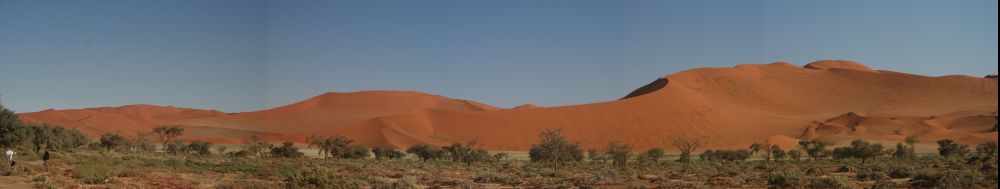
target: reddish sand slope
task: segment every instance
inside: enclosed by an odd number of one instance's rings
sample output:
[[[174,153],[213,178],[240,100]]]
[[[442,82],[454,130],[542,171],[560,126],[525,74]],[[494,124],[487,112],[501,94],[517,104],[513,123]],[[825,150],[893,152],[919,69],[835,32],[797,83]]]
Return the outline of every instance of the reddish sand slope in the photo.
[[[214,111],[144,105],[134,105],[111,108],[98,108],[63,110],[50,110],[39,112],[20,114],[21,118],[26,122],[42,122],[56,124],[71,128],[77,128],[95,137],[104,133],[112,133],[133,134],[139,131],[147,132],[157,125],[178,125],[186,128],[186,133],[182,138],[189,140],[205,140],[217,142],[238,143],[244,136],[257,135],[280,139],[281,135],[287,133],[303,133],[320,129],[328,129],[387,115],[407,113],[430,109],[435,110],[475,111],[495,110],[499,108],[472,101],[451,99],[439,96],[415,92],[391,91],[368,91],[353,93],[328,93],[289,105],[267,110],[244,113],[230,114]]]
[[[146,105],[130,105],[126,106],[81,109],[59,110],[47,110],[39,112],[19,114],[20,118],[25,122],[33,123],[41,122],[60,125],[69,128],[75,128],[93,136],[97,136],[104,133],[110,133],[133,134],[137,132],[146,132],[158,125],[172,124],[174,120],[185,119],[192,119],[214,117],[227,117],[225,113],[216,111]]]
[[[426,111],[378,118],[353,126],[331,129],[329,133],[344,134],[368,145],[404,147],[417,143],[443,144],[454,141],[475,140],[493,150],[526,150],[536,141],[538,133],[547,129],[562,129],[570,139],[579,141],[587,147],[601,147],[613,139],[640,147],[662,146],[672,138],[684,135],[709,139],[708,148],[742,148],[751,143],[769,139],[787,147],[794,146],[798,139],[823,137],[838,141],[856,138],[897,141],[910,134],[920,135],[926,141],[942,138],[954,138],[969,143],[997,140],[996,131],[990,131],[995,122],[994,116],[997,108],[997,80],[962,76],[929,77],[873,70],[863,65],[847,61],[820,61],[801,67],[785,63],[761,65],[742,65],[731,68],[694,69],[663,77],[629,94],[625,99],[601,103],[561,107],[476,112],[464,111]],[[878,117],[856,118],[864,121],[852,123],[834,117],[854,112]],[[815,128],[818,123],[826,123],[837,126]],[[918,120],[891,121],[896,118]]]
[[[53,123],[81,129],[93,135],[108,132],[132,133],[151,129],[154,125],[181,125],[189,130],[184,138],[188,140],[205,140],[223,143],[235,143],[250,135],[264,136],[269,139],[303,141],[306,136],[342,134],[366,145],[401,148],[420,143],[440,145],[458,141],[476,140],[491,150],[526,150],[537,141],[539,132],[549,129],[562,129],[570,140],[580,141],[586,148],[603,147],[608,141],[622,141],[640,148],[659,147],[673,148],[665,143],[678,136],[700,137],[710,140],[704,148],[744,148],[752,143],[768,140],[787,147],[793,147],[798,140],[817,138],[837,142],[859,138],[886,142],[899,141],[910,135],[919,135],[925,143],[946,137],[970,144],[996,140],[997,80],[993,78],[958,76],[931,77],[877,70],[849,61],[816,61],[804,66],[781,63],[761,65],[740,65],[733,68],[708,68],[688,70],[658,78],[615,101],[562,107],[542,107],[526,105],[511,109],[501,109],[480,103],[414,92],[374,91],[351,93],[328,93],[293,104],[256,112],[229,114],[213,111],[142,105],[111,108],[47,111],[22,114],[24,121]]]

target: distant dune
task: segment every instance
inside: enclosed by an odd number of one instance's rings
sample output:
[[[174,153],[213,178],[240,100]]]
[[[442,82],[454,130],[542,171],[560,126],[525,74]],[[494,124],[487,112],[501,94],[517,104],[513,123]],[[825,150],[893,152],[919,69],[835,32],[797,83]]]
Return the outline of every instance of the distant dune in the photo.
[[[193,131],[184,138],[229,143],[250,135],[261,135],[273,140],[303,141],[306,136],[342,134],[366,145],[401,148],[420,143],[440,145],[458,141],[476,140],[491,150],[527,150],[544,129],[562,129],[569,139],[579,141],[586,147],[602,147],[609,141],[619,141],[640,147],[672,147],[665,143],[678,136],[702,137],[709,140],[708,148],[744,148],[751,143],[768,140],[790,148],[800,139],[822,139],[837,142],[859,138],[880,141],[900,141],[908,135],[918,135],[926,142],[948,137],[969,144],[996,140],[997,80],[979,77],[959,76],[929,77],[874,69],[847,60],[815,61],[802,67],[786,63],[759,65],[740,65],[733,68],[704,68],[685,71],[661,77],[618,100],[591,104],[557,107],[520,106],[512,109],[503,109],[472,101],[455,99],[415,92],[377,91],[350,93],[329,93],[286,106],[255,112],[230,114],[214,111],[143,105],[75,110],[55,110],[21,114],[23,120],[30,122],[47,122],[80,129],[92,135],[107,132],[131,133],[148,130],[156,125],[182,125]]]

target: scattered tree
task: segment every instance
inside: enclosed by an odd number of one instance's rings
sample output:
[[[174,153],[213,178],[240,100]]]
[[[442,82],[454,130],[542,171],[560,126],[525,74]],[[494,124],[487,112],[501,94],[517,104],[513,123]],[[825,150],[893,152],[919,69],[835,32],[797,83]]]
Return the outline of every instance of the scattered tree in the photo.
[[[902,143],[897,143],[896,146],[895,150],[893,150],[892,157],[898,159],[912,159],[916,156],[915,152],[912,147],[907,146]]]
[[[950,139],[945,139],[937,141],[939,146],[938,150],[940,155],[946,157],[964,157],[969,151],[969,145],[959,144],[954,141]]]
[[[100,138],[100,146],[104,149],[106,150],[123,151],[129,144],[128,140],[124,137],[120,135],[116,134],[108,133],[104,133]]]
[[[805,151],[808,156],[813,160],[820,159],[828,157],[832,155],[832,151],[828,150],[827,151],[827,147],[831,145],[830,143],[824,141],[816,140],[804,140],[799,142],[799,145],[802,150]]]
[[[16,145],[20,143],[19,138],[21,137],[15,137],[18,130],[24,128],[23,124],[20,119],[16,113],[6,108],[0,103],[0,146],[5,147],[11,147]]]
[[[565,163],[572,162],[579,162],[583,160],[583,151],[579,144],[580,143],[569,143],[561,134],[561,130],[547,130],[541,134],[539,143],[533,145],[529,152],[529,156],[532,162],[546,163],[556,167],[562,167]]]
[[[174,142],[175,144],[180,142],[176,141],[179,136],[183,135],[184,129],[176,126],[158,126],[153,129],[153,133],[158,137],[165,150],[167,149],[169,143]],[[175,150],[177,146],[173,146]]]
[[[254,155],[260,157],[266,156],[270,151],[273,147],[273,145],[267,142],[262,138],[258,136],[254,135],[244,139],[243,143],[241,146],[241,151],[234,154],[238,156],[243,155]]]
[[[975,154],[967,161],[971,164],[980,164],[980,167],[986,170],[994,170],[997,168],[998,152],[998,146],[997,142],[992,141],[977,145]]]
[[[726,161],[730,162],[741,161],[745,161],[751,157],[752,152],[748,150],[706,150],[701,156],[701,160],[712,161]]]
[[[640,164],[644,165],[648,163],[658,163],[661,158],[665,155],[665,151],[661,148],[652,148],[639,155],[637,160]]]
[[[464,145],[460,143],[454,143],[449,146],[443,147],[444,150],[448,152],[451,157],[452,161],[465,163],[466,165],[470,165],[475,162],[486,161],[489,159],[489,155],[487,151],[483,148],[477,147],[477,141],[473,140]]]
[[[397,159],[401,158],[405,156],[405,154],[394,149],[391,149],[383,148],[376,147],[371,149],[372,154],[374,155],[377,160],[388,159]]]
[[[280,147],[272,148],[270,151],[273,157],[284,158],[298,158],[303,157],[304,153],[298,151],[300,150],[296,147],[294,147],[294,143],[289,141],[285,141]]]
[[[764,158],[765,162],[771,161],[772,158],[775,153],[776,150],[781,150],[779,146],[775,145],[771,140],[765,140],[765,142],[763,143],[756,143],[752,144],[749,150],[750,150],[751,154],[755,154],[759,152],[762,153],[762,157]]]
[[[773,145],[770,150],[770,153],[772,157],[773,157],[775,161],[780,161],[784,160],[787,156],[787,154],[781,147],[777,145]]]
[[[691,161],[692,152],[696,150],[703,144],[707,143],[707,139],[701,138],[691,137],[685,136],[687,135],[683,135],[674,139],[673,142],[674,147],[681,151],[680,158],[676,161],[686,163],[690,163]]]
[[[631,146],[627,144],[623,144],[616,141],[611,141],[608,145],[605,152],[612,162],[612,165],[620,169],[626,168],[627,162],[631,155]]]
[[[345,159],[364,159],[370,157],[370,150],[366,147],[362,145],[356,144],[355,145],[351,145],[347,147],[336,156],[334,157]]]
[[[417,144],[407,149],[407,153],[413,154],[415,155],[424,162],[444,158],[446,152],[443,151],[435,147],[425,144]]]
[[[155,151],[155,147],[153,144],[148,138],[151,133],[137,132],[136,133],[131,140],[130,145],[131,143],[130,149],[131,147],[132,151],[139,152],[151,152]]]
[[[588,156],[590,159],[592,163],[606,164],[607,158],[597,150],[592,148],[588,150]]]
[[[802,151],[798,149],[792,149],[787,152],[788,157],[793,160],[797,162],[801,160],[802,155]]]
[[[172,155],[177,155],[186,154],[188,147],[183,143],[177,140],[174,140],[174,141],[167,143],[165,147],[164,148],[165,152]]]
[[[313,136],[308,138],[309,147],[319,147],[320,149],[318,153],[323,155],[324,159],[329,156],[334,158],[353,159],[358,159],[365,158],[369,156],[367,147],[357,145],[350,145],[355,141],[343,136],[339,135],[325,137]],[[361,150],[366,150],[363,154]]]
[[[880,144],[872,144],[868,142],[861,140],[853,140],[850,147],[845,147],[835,148],[833,152],[835,158],[839,159],[854,158],[861,159],[863,164],[868,160],[880,156],[883,152],[884,147]]]
[[[33,123],[23,124],[16,136],[20,138],[16,140],[21,141],[21,145],[30,147],[35,153],[39,153],[43,148],[50,151],[54,151],[63,150],[68,151],[83,146],[89,142],[88,137],[75,129],[67,129],[61,126],[42,123],[40,124]]]
[[[211,147],[213,144],[209,142],[195,141],[192,142],[186,146],[187,150],[186,151],[190,154],[203,155],[211,155]]]

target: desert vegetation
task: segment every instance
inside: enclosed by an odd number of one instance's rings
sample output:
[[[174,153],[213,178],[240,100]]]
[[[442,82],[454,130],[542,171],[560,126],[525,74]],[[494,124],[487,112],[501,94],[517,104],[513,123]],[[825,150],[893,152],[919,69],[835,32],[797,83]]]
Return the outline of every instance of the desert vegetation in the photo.
[[[302,144],[287,142],[273,144],[258,136],[247,137],[240,145],[220,145],[202,141],[182,141],[177,138],[184,135],[184,129],[174,126],[161,126],[147,132],[132,134],[108,133],[92,139],[76,130],[53,125],[21,123],[16,114],[0,106],[0,145],[18,150],[16,167],[3,166],[3,182],[21,183],[38,188],[367,188],[997,188],[997,142],[969,146],[947,139],[938,141],[938,154],[916,154],[917,137],[909,137],[892,148],[868,141],[858,140],[839,145],[820,140],[803,140],[796,147],[785,149],[769,141],[763,141],[742,149],[698,149],[709,139],[687,136],[664,140],[664,147],[639,149],[623,142],[609,141],[605,148],[584,150],[579,143],[567,139],[559,129],[540,132],[539,139],[529,152],[488,152],[475,141],[458,141],[446,146],[419,144],[403,149],[361,146],[345,136],[311,136]],[[41,167],[41,151],[53,154],[49,171]]]

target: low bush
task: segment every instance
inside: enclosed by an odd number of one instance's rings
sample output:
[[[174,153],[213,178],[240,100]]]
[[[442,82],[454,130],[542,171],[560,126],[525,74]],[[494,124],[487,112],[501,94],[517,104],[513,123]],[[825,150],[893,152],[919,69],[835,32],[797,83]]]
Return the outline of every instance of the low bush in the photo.
[[[833,189],[850,189],[854,188],[852,183],[846,179],[841,177],[833,176],[829,176],[820,178],[816,179],[812,179],[810,183],[807,188],[812,188]]]
[[[407,149],[407,153],[413,154],[423,161],[426,162],[431,160],[435,160],[440,159],[445,157],[446,153],[440,149],[426,144],[417,144]]]
[[[516,186],[522,182],[521,177],[514,175],[510,175],[494,173],[481,173],[474,178],[474,181],[478,183],[493,183],[506,185],[511,186]]]
[[[859,173],[854,177],[858,180],[861,181],[876,181],[880,180],[889,179],[890,177],[886,174],[882,172],[876,171],[867,171]]]
[[[915,174],[915,172],[913,168],[902,166],[893,169],[888,175],[889,177],[898,179],[905,178],[909,178]]]
[[[293,143],[289,141],[285,141],[281,147],[273,148],[271,149],[271,153],[273,157],[286,158],[297,158],[302,157],[305,155],[303,153],[299,151],[297,147],[294,147],[294,143]],[[364,152],[367,153],[367,150]]]
[[[371,149],[372,153],[373,155],[374,153],[375,158],[379,160],[384,159],[399,159],[404,157],[405,153],[392,149],[380,148],[376,147]]]
[[[805,176],[801,173],[797,171],[791,170],[793,171],[780,171],[772,172],[767,175],[767,183],[773,187],[778,188],[800,188],[807,185],[807,180]]]
[[[980,186],[985,183],[984,176],[979,171],[965,169],[963,170],[950,170],[943,172],[922,172],[913,177],[911,181],[911,188],[975,188]]]
[[[323,171],[315,169],[310,169],[297,172],[292,172],[285,176],[284,180],[286,184],[286,188],[321,189],[353,189],[360,188],[367,183],[362,180],[354,177],[341,175],[328,171]]]
[[[78,166],[73,168],[73,174],[74,178],[78,179],[86,184],[106,184],[110,182],[112,178],[112,169],[111,167],[96,165],[84,165],[82,166]]]

